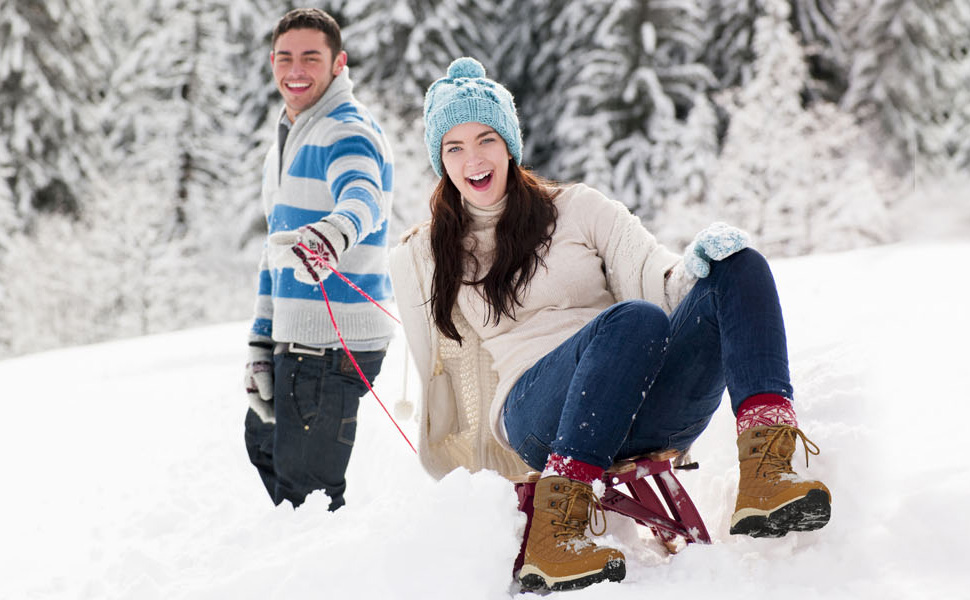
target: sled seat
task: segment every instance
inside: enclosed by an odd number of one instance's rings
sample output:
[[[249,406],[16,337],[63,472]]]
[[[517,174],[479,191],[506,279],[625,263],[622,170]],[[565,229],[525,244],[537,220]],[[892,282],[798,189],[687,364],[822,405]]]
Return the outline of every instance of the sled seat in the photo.
[[[689,496],[674,474],[671,461],[679,456],[677,450],[666,450],[616,462],[604,474],[602,479],[607,488],[600,502],[604,509],[624,515],[633,519],[640,525],[650,528],[670,553],[675,553],[690,543],[711,543],[710,537],[701,517]],[[527,515],[527,524],[520,551],[512,572],[517,572],[523,564],[524,554],[533,515],[533,499],[536,483],[540,477],[539,472],[530,472],[521,476],[511,478],[517,493],[519,510]],[[649,483],[648,478],[652,478],[656,491]],[[622,492],[621,485],[625,485],[627,493]]]

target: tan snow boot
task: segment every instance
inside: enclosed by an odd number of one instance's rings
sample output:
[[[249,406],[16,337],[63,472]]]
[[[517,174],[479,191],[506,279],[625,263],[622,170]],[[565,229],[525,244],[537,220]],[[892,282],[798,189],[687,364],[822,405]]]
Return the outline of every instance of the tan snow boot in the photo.
[[[592,516],[595,523],[597,513],[603,517],[603,529],[593,535],[601,535],[605,530],[605,513],[594,494],[590,485],[563,477],[544,477],[537,481],[533,500],[534,512],[528,535],[523,564],[519,576],[522,587],[531,590],[543,589],[564,590],[581,588],[604,580],[621,581],[625,576],[625,558],[621,552],[612,548],[598,547],[584,535]]]
[[[830,518],[831,494],[825,485],[817,481],[800,479],[792,470],[791,462],[796,446],[796,439],[801,437],[806,453],[806,467],[809,454],[818,455],[820,449],[799,429],[786,424],[749,428],[738,437],[740,478],[735,512],[731,520],[730,534],[744,534],[756,537],[780,537],[791,531],[810,531],[823,527]]]

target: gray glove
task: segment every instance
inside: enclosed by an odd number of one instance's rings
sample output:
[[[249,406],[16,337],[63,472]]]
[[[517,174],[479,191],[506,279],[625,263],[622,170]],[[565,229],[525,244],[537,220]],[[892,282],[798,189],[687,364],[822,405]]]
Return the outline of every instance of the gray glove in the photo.
[[[246,362],[244,384],[250,406],[264,423],[275,423],[275,418],[273,398],[273,346],[258,342],[251,342],[249,348],[248,362]]]

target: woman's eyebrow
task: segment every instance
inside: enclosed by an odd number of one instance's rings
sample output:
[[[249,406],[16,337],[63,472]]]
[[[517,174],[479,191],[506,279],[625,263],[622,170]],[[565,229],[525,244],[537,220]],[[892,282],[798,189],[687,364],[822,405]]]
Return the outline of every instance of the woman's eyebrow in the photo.
[[[494,129],[490,129],[482,132],[480,134],[476,135],[475,140],[480,139],[485,136],[492,134],[498,134]],[[442,142],[442,146],[452,145],[456,145],[462,142],[458,140],[447,140]]]

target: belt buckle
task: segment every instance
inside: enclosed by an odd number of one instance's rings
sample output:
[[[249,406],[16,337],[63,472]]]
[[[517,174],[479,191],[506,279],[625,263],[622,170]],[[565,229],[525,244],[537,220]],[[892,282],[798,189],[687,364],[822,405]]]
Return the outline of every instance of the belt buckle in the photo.
[[[293,342],[289,342],[287,350],[290,353],[318,356],[324,356],[326,352],[326,348],[319,348],[308,346]]]

